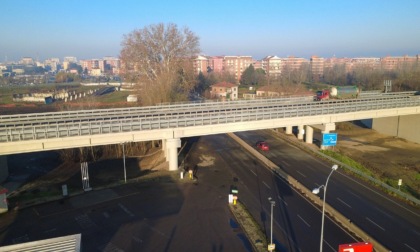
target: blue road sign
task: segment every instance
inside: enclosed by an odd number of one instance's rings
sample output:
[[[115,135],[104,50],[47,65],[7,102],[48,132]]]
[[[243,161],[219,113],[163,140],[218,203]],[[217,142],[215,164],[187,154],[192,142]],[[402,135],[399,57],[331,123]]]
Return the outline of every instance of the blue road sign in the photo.
[[[336,146],[337,142],[337,133],[324,133],[323,136],[323,140],[322,145],[325,146]]]

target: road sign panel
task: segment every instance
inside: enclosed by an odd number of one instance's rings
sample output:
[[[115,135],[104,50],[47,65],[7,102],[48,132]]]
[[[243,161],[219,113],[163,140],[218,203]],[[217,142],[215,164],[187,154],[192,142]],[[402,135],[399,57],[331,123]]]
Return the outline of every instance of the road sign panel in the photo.
[[[322,145],[325,146],[335,146],[337,143],[337,133],[323,133],[323,140]]]

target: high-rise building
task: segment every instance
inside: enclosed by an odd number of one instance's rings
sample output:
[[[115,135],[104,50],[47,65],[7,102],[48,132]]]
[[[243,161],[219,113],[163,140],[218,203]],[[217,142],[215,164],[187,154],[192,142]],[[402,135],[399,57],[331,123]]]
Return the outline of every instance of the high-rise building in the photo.
[[[406,55],[405,56],[395,57],[389,57],[391,56],[384,57],[380,59],[380,64],[383,70],[391,70],[399,68],[397,67],[407,66],[411,66],[415,64],[415,63],[419,63],[419,55],[414,56],[410,56]]]
[[[213,57],[209,57],[209,66],[211,70],[212,71],[217,72],[219,73],[223,71],[223,67],[224,57],[222,56],[211,56]]]
[[[223,60],[224,67],[224,71],[231,72],[229,73],[234,74],[235,78],[239,81],[242,74],[244,70],[250,66],[253,62],[253,60],[251,56],[224,56],[224,62]]]
[[[267,56],[261,60],[261,68],[266,71],[267,76],[276,78],[280,76],[282,71],[283,65],[283,60],[277,56]]]
[[[65,58],[64,56],[63,62],[76,63],[77,63],[77,58],[73,56],[66,56]]]
[[[198,55],[197,57],[193,59],[193,66],[194,72],[197,76],[200,73],[207,73],[207,69],[209,66],[209,61],[207,57]]]
[[[20,62],[20,64],[27,65],[34,65],[34,61],[33,58],[29,57],[23,57]]]
[[[324,66],[324,58],[319,57],[314,55],[310,59],[310,66],[312,77],[313,78],[318,80],[323,76]]]

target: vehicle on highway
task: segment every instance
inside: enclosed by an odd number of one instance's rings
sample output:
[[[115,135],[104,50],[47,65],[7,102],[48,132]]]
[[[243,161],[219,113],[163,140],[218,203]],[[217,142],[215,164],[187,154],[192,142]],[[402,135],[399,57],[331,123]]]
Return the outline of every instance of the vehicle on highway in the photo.
[[[315,101],[320,101],[332,99],[339,99],[354,98],[358,98],[358,97],[360,93],[360,89],[356,86],[335,86],[328,89],[322,90],[316,92],[316,96],[314,98]]]
[[[256,147],[261,150],[266,151],[270,150],[269,149],[269,146],[267,142],[263,141],[259,141],[256,143]]]

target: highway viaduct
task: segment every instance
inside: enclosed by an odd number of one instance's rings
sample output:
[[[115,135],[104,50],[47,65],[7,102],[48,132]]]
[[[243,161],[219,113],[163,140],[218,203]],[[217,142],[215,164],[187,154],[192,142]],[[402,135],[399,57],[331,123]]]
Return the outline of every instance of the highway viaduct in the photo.
[[[363,95],[357,99],[318,101],[313,101],[312,97],[302,97],[213,102],[188,103],[157,106],[129,108],[73,111],[0,116],[0,156],[1,174],[7,168],[6,155],[12,154],[104,145],[157,140],[162,141],[162,147],[169,165],[169,170],[178,170],[178,150],[181,146],[181,138],[216,134],[265,129],[286,128],[286,134],[292,134],[292,127],[297,126],[299,130],[297,137],[307,143],[312,143],[314,126],[325,133],[335,130],[335,123],[340,122],[367,119],[378,119],[391,118],[395,126],[395,118],[398,118],[398,125],[405,130],[413,125],[413,122],[418,125],[420,121],[420,97],[413,92],[397,92],[369,95]],[[420,131],[411,130],[419,135],[414,137],[420,140]]]

